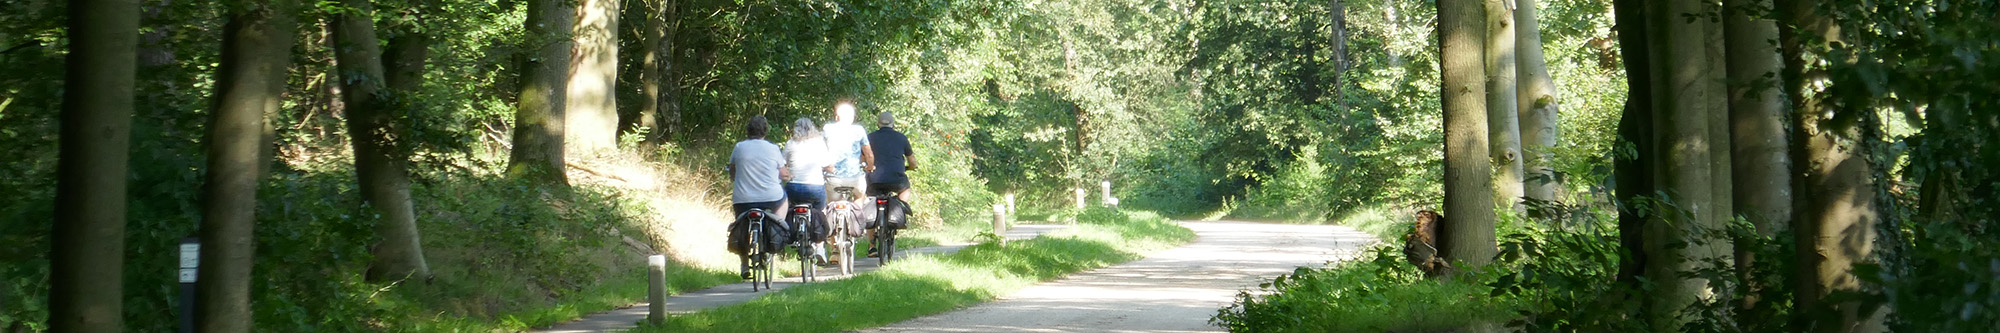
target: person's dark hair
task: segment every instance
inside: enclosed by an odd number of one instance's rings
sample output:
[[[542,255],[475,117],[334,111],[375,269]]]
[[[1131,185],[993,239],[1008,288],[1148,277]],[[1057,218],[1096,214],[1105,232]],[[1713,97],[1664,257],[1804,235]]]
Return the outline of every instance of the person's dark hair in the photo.
[[[761,116],[755,116],[749,120],[746,129],[748,137],[759,139],[766,137],[768,133],[769,127],[765,117]]]

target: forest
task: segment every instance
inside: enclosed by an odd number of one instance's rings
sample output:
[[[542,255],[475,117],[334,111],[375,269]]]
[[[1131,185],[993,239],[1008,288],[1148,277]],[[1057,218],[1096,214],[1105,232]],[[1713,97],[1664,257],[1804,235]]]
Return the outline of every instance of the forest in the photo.
[[[18,0],[0,2],[0,210],[0,326],[0,332],[157,332],[197,322],[201,331],[518,331],[539,328],[644,299],[643,255],[668,254],[672,289],[693,290],[736,281],[735,260],[722,246],[731,183],[724,169],[750,118],[828,123],[836,103],[853,102],[865,117],[891,111],[916,149],[913,245],[978,239],[996,203],[1019,200],[1023,210],[1055,218],[1093,215],[1071,193],[1108,184],[1121,209],[1152,211],[1177,219],[1345,225],[1381,240],[1359,260],[1304,267],[1243,292],[1209,321],[1231,331],[1427,331],[1483,328],[1541,332],[1661,331],[1983,332],[2000,320],[2000,158],[2000,13],[1996,0],[1318,0],[319,0]],[[199,240],[199,270],[183,265],[180,243]]]

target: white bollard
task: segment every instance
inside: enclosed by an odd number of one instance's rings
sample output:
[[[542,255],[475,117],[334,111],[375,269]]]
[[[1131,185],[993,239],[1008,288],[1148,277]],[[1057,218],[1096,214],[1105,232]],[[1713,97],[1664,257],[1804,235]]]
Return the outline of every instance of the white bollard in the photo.
[[[1087,193],[1085,189],[1079,188],[1074,189],[1075,199],[1075,208],[1080,211],[1086,208],[1086,203]]]
[[[1112,200],[1111,189],[1111,183],[1108,181],[1101,181],[1101,189],[1100,202],[1105,206],[1115,206]]]
[[[650,255],[648,259],[650,286],[648,294],[649,306],[649,322],[654,325],[663,325],[666,315],[664,302],[666,297],[665,280],[665,271],[666,257],[662,255]]]
[[[1005,213],[1010,214],[1015,213],[1015,196],[1012,192],[1004,195],[1005,203]]]
[[[993,207],[993,218],[992,222],[993,232],[998,238],[998,243],[1003,246],[1007,243],[1006,234],[1007,229],[1005,219],[1006,207],[1002,204],[995,204]]]

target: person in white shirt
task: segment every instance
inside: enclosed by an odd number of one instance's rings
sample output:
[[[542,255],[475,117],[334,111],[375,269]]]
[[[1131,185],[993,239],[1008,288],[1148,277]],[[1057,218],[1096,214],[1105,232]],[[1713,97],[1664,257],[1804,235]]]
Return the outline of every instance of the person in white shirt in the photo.
[[[824,138],[809,118],[801,117],[796,120],[791,129],[791,139],[784,145],[783,150],[790,176],[783,187],[790,204],[812,204],[811,213],[814,225],[825,226],[824,210],[827,203],[825,174],[832,172],[832,159]],[[824,259],[824,250],[815,244],[816,252]]]
[[[825,189],[827,198],[839,198],[834,190],[840,187],[853,187],[857,196],[867,193],[867,173],[873,169],[873,156],[867,137],[867,130],[855,123],[855,104],[844,101],[837,104],[835,121],[826,124],[823,128],[823,135],[832,157],[832,171],[827,174]],[[844,198],[848,200],[853,200],[858,198]]]

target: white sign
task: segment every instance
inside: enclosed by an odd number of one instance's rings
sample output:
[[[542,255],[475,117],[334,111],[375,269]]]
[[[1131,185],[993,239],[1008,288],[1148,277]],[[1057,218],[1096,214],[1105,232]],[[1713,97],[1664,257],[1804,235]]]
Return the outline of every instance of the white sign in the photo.
[[[189,244],[180,244],[180,268],[189,269],[198,267],[199,255],[199,243],[191,243]]]
[[[179,270],[179,283],[192,283],[196,282],[197,272],[197,268],[183,268]]]

